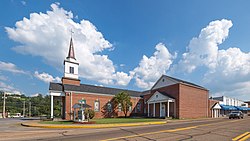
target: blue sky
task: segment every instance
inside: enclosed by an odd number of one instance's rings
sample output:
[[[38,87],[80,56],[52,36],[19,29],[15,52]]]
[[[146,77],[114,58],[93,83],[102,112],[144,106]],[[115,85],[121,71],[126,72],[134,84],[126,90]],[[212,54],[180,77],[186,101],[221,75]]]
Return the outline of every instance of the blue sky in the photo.
[[[47,94],[49,81],[59,82],[63,74],[63,60],[67,54],[70,37],[70,28],[74,31],[73,37],[77,60],[80,62],[80,78],[82,83],[138,90],[148,90],[162,74],[169,75],[201,85],[209,89],[211,97],[224,95],[244,100],[250,100],[250,50],[249,46],[250,24],[250,2],[246,1],[235,2],[231,1],[200,1],[196,0],[184,1],[107,1],[45,1],[41,0],[31,1],[9,0],[11,1],[1,1],[0,28],[0,89],[5,90],[19,92],[29,95],[33,95],[37,93]]]

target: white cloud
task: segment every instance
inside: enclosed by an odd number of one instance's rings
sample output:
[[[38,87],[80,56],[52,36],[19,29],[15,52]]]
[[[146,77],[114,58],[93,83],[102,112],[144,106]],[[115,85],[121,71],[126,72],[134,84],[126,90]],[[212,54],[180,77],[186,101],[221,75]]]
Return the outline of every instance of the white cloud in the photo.
[[[49,64],[55,67],[60,70],[62,70],[62,61],[66,58],[69,46],[70,34],[71,28],[74,32],[73,37],[76,57],[80,64],[79,73],[81,77],[99,82],[106,84],[110,84],[127,85],[129,77],[123,72],[116,72],[113,62],[109,59],[107,55],[101,55],[101,52],[106,49],[113,49],[112,44],[103,37],[102,33],[98,31],[96,27],[88,20],[82,20],[78,23],[73,21],[73,13],[65,10],[59,7],[59,3],[51,4],[52,10],[45,13],[34,13],[30,14],[30,19],[23,18],[23,20],[16,22],[15,28],[6,27],[9,38],[22,44],[13,48],[16,52],[24,54],[28,54],[34,56],[41,56],[47,64]],[[120,77],[122,73],[124,80]]]
[[[0,80],[5,81],[9,79],[7,77],[0,74]]]
[[[22,93],[11,85],[4,83],[6,82],[1,82],[0,80],[0,90],[10,92],[17,94],[21,94]]]
[[[176,71],[178,67],[178,69],[189,73],[193,72],[196,68],[201,67],[205,70],[205,74],[203,79],[203,83],[211,90],[212,95],[224,95],[239,98],[247,98],[250,90],[250,53],[246,53],[242,52],[239,48],[229,48],[225,50],[220,50],[218,45],[222,44],[229,34],[229,30],[233,25],[230,20],[223,19],[215,21],[209,23],[209,25],[201,30],[199,37],[193,38],[187,48],[187,52],[183,54],[182,58],[179,62],[174,68]]]
[[[212,88],[214,92],[218,95],[224,95],[237,97],[243,100],[249,99],[250,83],[250,53],[246,53],[242,52],[239,48],[230,48],[226,50],[219,50],[218,53],[217,63],[216,68],[213,69],[208,71],[205,75],[204,79],[204,83],[208,86]]]
[[[36,93],[29,96],[34,97],[36,97],[42,94],[38,93]]]
[[[0,61],[0,71],[6,71],[14,73],[26,74],[27,73],[22,70],[17,68],[15,64],[7,62],[4,62]]]
[[[116,79],[115,84],[118,85],[126,86],[130,81],[133,77],[133,75],[129,75],[126,73],[122,72],[118,72],[114,75],[115,81]]]
[[[120,64],[120,67],[125,67],[127,65],[123,64]]]
[[[221,20],[211,21],[207,27],[202,29],[198,37],[194,37],[190,42],[187,48],[187,52],[182,55],[182,60],[179,62],[178,67],[179,68],[185,72],[192,73],[197,67],[201,66],[205,66],[209,68],[209,69],[213,69],[216,67],[218,51],[218,45],[220,44],[228,37],[229,31],[233,24],[230,20],[223,19]]]
[[[55,77],[55,78],[51,75],[47,73],[43,72],[44,73],[40,73],[37,71],[35,71],[34,76],[40,80],[44,81],[45,83],[54,82],[61,82],[61,79],[59,77]]]
[[[26,2],[25,1],[21,1],[21,4],[24,6],[26,6]]]
[[[161,75],[166,74],[166,72],[170,67],[170,66],[173,62],[173,61],[176,57],[176,52],[174,56],[170,53],[165,45],[161,43],[158,43],[155,48],[156,50],[152,56],[148,58],[148,57],[144,55],[138,67],[136,67],[132,72],[131,70],[131,75],[133,74],[136,81],[136,85],[140,88],[147,89],[149,89]]]

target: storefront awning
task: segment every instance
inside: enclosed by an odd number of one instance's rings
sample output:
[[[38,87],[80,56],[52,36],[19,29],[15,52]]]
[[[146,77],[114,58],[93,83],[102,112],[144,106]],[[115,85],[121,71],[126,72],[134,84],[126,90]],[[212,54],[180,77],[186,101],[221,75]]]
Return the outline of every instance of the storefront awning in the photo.
[[[247,107],[235,106],[238,110],[242,111],[246,111],[250,110],[250,108]]]
[[[221,105],[220,105],[223,111],[224,110],[238,110],[235,106]]]

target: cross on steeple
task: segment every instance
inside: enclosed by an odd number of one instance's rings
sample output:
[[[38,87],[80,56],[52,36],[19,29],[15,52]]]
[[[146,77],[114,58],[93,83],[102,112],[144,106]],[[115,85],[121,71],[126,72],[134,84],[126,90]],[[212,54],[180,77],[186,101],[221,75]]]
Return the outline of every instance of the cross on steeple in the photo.
[[[72,37],[73,32],[74,33],[72,29],[72,27],[70,31],[71,33],[71,39]]]

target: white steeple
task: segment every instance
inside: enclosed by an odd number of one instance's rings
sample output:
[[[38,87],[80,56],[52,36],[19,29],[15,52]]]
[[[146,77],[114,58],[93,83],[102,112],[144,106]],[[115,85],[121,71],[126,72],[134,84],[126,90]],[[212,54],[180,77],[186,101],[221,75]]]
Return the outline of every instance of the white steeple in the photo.
[[[72,37],[71,37],[69,49],[68,55],[64,61],[64,77],[67,78],[74,79],[78,79],[78,70],[79,64],[76,60],[74,50]]]

